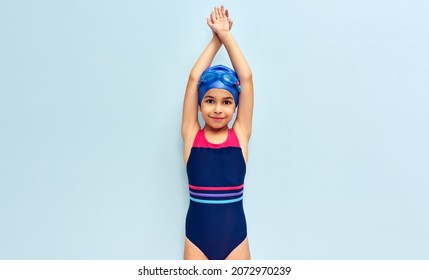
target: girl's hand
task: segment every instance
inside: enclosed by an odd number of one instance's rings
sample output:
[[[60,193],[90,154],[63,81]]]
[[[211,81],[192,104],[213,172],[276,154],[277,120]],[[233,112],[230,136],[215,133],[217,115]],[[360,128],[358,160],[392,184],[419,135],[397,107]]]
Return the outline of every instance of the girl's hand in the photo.
[[[229,18],[229,14],[228,10],[225,10],[223,5],[219,8],[215,7],[213,12],[211,13],[209,18],[207,19],[207,23],[214,33],[217,34],[224,32],[228,32],[231,28],[233,23],[231,19]]]

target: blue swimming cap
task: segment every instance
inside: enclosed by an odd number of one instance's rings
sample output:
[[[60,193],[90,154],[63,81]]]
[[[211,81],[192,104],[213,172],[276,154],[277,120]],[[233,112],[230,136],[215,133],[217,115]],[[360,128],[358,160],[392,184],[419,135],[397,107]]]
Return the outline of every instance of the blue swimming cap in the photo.
[[[201,105],[202,100],[204,96],[207,91],[214,88],[223,89],[229,91],[232,95],[234,99],[236,107],[238,105],[239,97],[239,93],[241,89],[239,80],[235,71],[223,65],[217,65],[208,68],[203,72],[199,81],[198,86],[198,93],[199,91],[198,100],[198,104]]]

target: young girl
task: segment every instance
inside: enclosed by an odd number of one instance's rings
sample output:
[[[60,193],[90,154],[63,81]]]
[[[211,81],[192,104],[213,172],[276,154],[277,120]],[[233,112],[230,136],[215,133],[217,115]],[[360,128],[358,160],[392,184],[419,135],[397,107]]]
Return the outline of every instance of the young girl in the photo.
[[[182,124],[182,135],[184,143],[184,158],[187,169],[190,195],[190,203],[186,219],[186,233],[184,253],[184,259],[250,259],[250,252],[248,243],[246,222],[242,201],[244,179],[248,154],[248,143],[251,135],[253,106],[253,86],[251,69],[230,31],[232,24],[227,10],[223,6],[219,8],[215,7],[206,21],[214,34],[211,40],[196,62],[190,73],[184,100]],[[222,65],[210,67],[212,60],[222,45],[225,46],[234,70]],[[198,108],[205,123],[202,130],[198,121]],[[233,126],[229,129],[228,124],[232,119],[235,112],[237,113]]]

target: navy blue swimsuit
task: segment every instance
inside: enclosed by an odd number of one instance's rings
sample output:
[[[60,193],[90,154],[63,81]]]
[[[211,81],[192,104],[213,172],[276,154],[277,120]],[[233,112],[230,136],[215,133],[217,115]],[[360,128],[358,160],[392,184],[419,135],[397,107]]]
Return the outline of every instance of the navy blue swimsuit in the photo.
[[[197,134],[195,138],[187,164],[187,169],[190,197],[190,203],[186,219],[186,237],[205,254],[208,259],[223,260],[239,245],[244,241],[247,235],[246,220],[242,203],[246,165],[238,139],[233,129],[229,129],[226,141],[220,144],[209,143],[202,128]]]

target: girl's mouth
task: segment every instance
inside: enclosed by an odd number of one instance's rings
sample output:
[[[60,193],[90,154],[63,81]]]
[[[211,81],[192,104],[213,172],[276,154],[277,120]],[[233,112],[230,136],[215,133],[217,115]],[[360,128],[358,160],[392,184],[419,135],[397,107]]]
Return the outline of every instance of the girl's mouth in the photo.
[[[211,117],[213,120],[217,121],[221,121],[225,118],[215,117]]]

